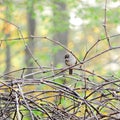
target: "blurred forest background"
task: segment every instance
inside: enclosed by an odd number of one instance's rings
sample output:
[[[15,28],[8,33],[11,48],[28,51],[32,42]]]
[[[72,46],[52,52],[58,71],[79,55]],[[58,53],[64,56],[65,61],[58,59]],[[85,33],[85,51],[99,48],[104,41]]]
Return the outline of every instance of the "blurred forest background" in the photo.
[[[80,60],[82,60],[86,52],[98,39],[105,38],[105,34],[103,25],[104,23],[104,8],[105,0],[99,0],[68,0],[64,1],[64,0],[31,0],[1,0],[0,5],[0,18],[3,18],[13,23],[19,27],[24,37],[27,37],[32,35],[35,36],[47,37],[60,42],[64,45],[68,47]],[[18,39],[16,40],[11,40],[13,39],[22,37],[19,34],[18,30],[15,26],[4,21],[0,19],[1,29],[0,36],[1,40],[6,40],[1,43],[1,48],[0,52],[1,56],[0,63],[0,70],[1,74],[14,70],[25,67],[29,67],[36,66],[28,52],[25,48],[23,41]],[[40,38],[36,38],[32,39],[24,39],[30,48],[32,53],[39,63],[40,65],[47,66],[51,66],[51,65],[60,67],[64,65],[64,60],[65,50],[59,46],[47,40]],[[112,73],[119,70],[119,57],[118,51],[107,52],[104,56],[100,56],[87,63],[87,68],[93,70],[98,71],[104,74],[112,72]],[[120,11],[119,7],[120,4],[118,0],[109,0],[107,4],[107,31],[109,36],[120,33],[120,28],[119,17]],[[92,51],[90,53],[87,57],[93,56],[99,52],[109,47],[107,43],[104,39],[104,41],[97,45],[96,48]],[[115,37],[110,40],[113,46],[119,45],[119,38]],[[7,39],[11,39],[8,42]]]
[[[81,119],[87,120],[87,117],[91,114],[95,117],[90,120],[92,120],[107,117],[107,119],[113,115],[120,113],[120,109],[116,108],[114,105],[120,106],[118,97],[113,96],[114,91],[119,93],[120,90],[118,89],[120,82],[110,84],[110,80],[119,80],[120,76],[120,56],[119,52],[120,46],[120,0],[0,0],[0,75],[1,80],[7,84],[6,87],[9,88],[9,81],[16,80],[22,76],[24,79],[29,78],[30,85],[26,83],[22,86],[24,90],[26,94],[24,94],[29,105],[29,101],[27,98],[33,99],[35,104],[38,99],[34,100],[31,94],[37,98],[37,93],[33,93],[39,89],[40,94],[42,89],[42,95],[45,91],[43,90],[50,90],[49,92],[54,89],[56,90],[60,89],[61,91],[56,91],[59,93],[53,97],[60,96],[62,91],[66,95],[66,89],[61,89],[66,86],[71,88],[78,92],[83,98],[78,99],[79,103],[76,99],[75,105],[79,106],[81,101],[81,106],[85,103],[84,107],[76,112],[71,108],[68,112],[76,114],[77,112],[77,117],[82,117]],[[82,68],[76,68],[73,75],[71,76],[68,75],[68,69],[62,70],[67,67],[64,62],[64,56],[67,52],[72,52],[76,57],[79,61],[83,63]],[[67,103],[65,99],[60,98],[62,102],[62,106],[59,107],[58,102],[58,97],[56,101],[50,96],[53,95],[54,91],[48,94],[49,100],[45,97],[44,106],[42,102],[42,104],[44,109],[49,111],[47,106],[51,100],[53,103],[58,105],[57,107],[60,108],[66,107],[62,110],[66,110],[68,106],[72,106],[74,102],[67,101]],[[35,115],[36,120],[37,119],[42,116],[47,117],[41,114],[42,112],[38,114],[35,110],[33,113],[33,107],[27,105],[23,96],[23,93],[21,95],[27,107],[23,106],[30,111],[30,116],[33,120]],[[94,99],[100,102],[92,103],[93,97],[98,96],[103,99],[102,95],[105,91],[107,97],[105,97],[103,108],[105,107],[105,109],[98,112],[97,109],[99,110],[101,101],[96,98]],[[53,81],[54,87],[49,82],[40,81],[45,84],[38,87],[31,85],[35,82],[39,84],[38,81],[34,81],[34,79],[45,79]],[[17,117],[20,119],[19,111],[22,111],[23,107],[18,110],[18,107],[16,107],[17,111]],[[109,99],[111,96],[116,98],[110,103],[105,103],[114,98]],[[83,87],[87,90],[81,92],[79,88]],[[90,106],[86,102],[82,102],[89,98]],[[116,113],[111,113],[113,105]],[[55,118],[49,116],[49,112],[45,112],[50,119]],[[99,94],[95,92],[97,87],[100,91]],[[91,106],[97,115],[91,112]],[[35,90],[31,93],[26,93],[30,90]],[[90,81],[86,82],[85,78],[89,78]],[[84,109],[84,116],[80,111]],[[21,94],[20,86],[18,84],[18,88]],[[56,74],[56,70],[58,74],[60,70],[60,75]],[[107,83],[108,87],[103,87]],[[68,120],[66,117],[62,120]],[[16,91],[13,86],[12,90]],[[93,90],[86,91],[90,88]],[[73,120],[77,120],[77,118],[73,118]],[[16,98],[15,103],[18,102]],[[88,82],[88,86],[85,84]],[[112,90],[110,89],[108,90],[111,86]],[[1,88],[1,92],[4,93]],[[95,104],[94,108],[92,104]],[[75,98],[74,94],[72,97]],[[65,86],[60,86],[64,84]],[[101,97],[99,96],[101,93]],[[88,97],[92,95],[92,97]],[[118,119],[120,118],[118,115]],[[99,108],[97,106],[98,104]]]

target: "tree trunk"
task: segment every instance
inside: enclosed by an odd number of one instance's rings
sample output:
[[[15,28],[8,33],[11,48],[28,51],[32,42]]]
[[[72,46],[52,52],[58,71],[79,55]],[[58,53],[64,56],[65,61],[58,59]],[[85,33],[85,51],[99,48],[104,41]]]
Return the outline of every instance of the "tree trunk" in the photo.
[[[4,74],[10,72],[11,60],[10,53],[11,55],[11,52],[10,47],[7,43],[6,41],[6,47],[5,56],[6,54],[5,58],[6,56],[5,60],[6,66],[4,72]],[[7,39],[10,35],[11,34],[5,34],[5,39]],[[5,76],[4,75],[4,79],[7,79],[9,77]]]
[[[34,6],[33,8],[34,5],[32,3],[31,6],[29,6],[27,10],[28,10],[27,13],[28,28],[28,36],[33,35],[34,35],[36,26],[36,22],[34,18],[33,17]],[[33,67],[33,61],[31,57],[28,49],[26,47],[25,52],[25,63],[27,67]],[[29,38],[28,44],[27,44],[31,51],[34,56],[34,52],[35,44],[34,40],[30,39]],[[26,74],[28,74],[32,72],[32,69],[27,69]],[[33,78],[32,74],[31,76],[27,77],[29,78]]]
[[[9,45],[6,40],[6,43],[5,56],[6,54],[5,58],[5,62],[6,66],[4,72],[4,74],[10,72],[11,62],[11,50]],[[10,24],[5,22],[4,25],[3,30],[2,30],[5,35],[5,39],[7,39],[11,36],[10,32],[11,28]],[[6,7],[6,9],[5,16],[7,20],[11,20],[10,10],[9,7]],[[8,76],[4,76],[4,79],[8,79],[9,77]],[[7,0],[7,2],[8,2],[8,1]]]
[[[55,31],[53,37],[54,40],[58,41],[64,45],[67,46],[68,36],[68,30],[69,22],[68,15],[66,11],[66,6],[65,2],[59,2],[55,1],[54,3],[56,6],[57,7],[53,9],[53,13],[54,17],[53,19],[54,31]],[[54,64],[55,66],[60,63],[64,64],[62,63],[64,63],[64,59],[65,51],[64,49],[62,49],[58,50],[56,53],[55,51],[53,58],[54,56]],[[56,47],[56,44],[53,45]]]

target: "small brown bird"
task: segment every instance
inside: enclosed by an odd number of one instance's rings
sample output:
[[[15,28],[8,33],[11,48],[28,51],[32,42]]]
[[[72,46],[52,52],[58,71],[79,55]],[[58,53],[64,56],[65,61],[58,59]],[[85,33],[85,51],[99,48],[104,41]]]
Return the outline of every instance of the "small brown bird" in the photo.
[[[67,66],[71,66],[77,64],[77,60],[76,59],[71,53],[67,53],[65,56],[65,63]],[[73,69],[70,68],[69,71],[70,76],[73,72]]]

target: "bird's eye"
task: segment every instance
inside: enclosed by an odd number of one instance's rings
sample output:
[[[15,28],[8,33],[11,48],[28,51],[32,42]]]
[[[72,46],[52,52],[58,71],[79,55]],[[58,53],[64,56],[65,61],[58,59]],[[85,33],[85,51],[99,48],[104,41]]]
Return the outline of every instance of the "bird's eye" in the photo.
[[[69,54],[67,54],[66,53],[65,58],[69,58]]]

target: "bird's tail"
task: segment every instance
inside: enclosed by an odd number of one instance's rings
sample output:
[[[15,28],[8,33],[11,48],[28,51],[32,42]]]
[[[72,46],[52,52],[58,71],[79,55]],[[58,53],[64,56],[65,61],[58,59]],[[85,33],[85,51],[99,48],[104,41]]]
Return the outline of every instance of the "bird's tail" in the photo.
[[[69,74],[72,75],[73,71],[72,69],[69,69]]]

